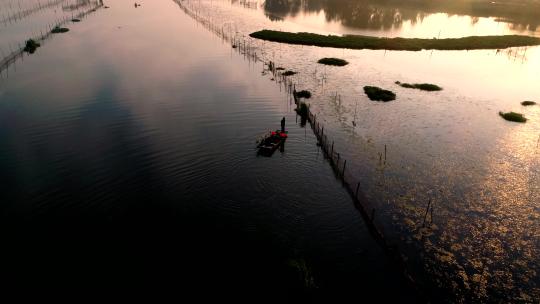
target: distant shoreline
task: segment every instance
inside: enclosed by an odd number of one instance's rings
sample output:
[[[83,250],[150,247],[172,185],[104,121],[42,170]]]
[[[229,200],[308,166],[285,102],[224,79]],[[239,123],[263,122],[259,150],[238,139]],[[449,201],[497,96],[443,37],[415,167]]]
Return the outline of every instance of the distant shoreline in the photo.
[[[458,38],[431,39],[419,38],[385,38],[370,36],[351,35],[341,36],[327,35],[329,36],[303,32],[297,33],[267,30],[262,30],[250,34],[250,37],[269,41],[301,45],[308,45],[326,47],[357,49],[386,50],[418,51],[423,50],[469,50],[492,49],[503,49],[512,47],[531,46],[540,45],[540,38],[531,36],[513,35],[489,36],[473,36]]]

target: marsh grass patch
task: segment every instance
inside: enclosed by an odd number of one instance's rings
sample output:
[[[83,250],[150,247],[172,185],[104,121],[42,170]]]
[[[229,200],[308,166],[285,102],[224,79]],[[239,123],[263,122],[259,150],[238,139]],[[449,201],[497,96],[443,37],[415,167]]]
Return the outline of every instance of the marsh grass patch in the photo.
[[[345,60],[337,58],[323,58],[317,61],[319,62],[317,63],[321,64],[335,66],[344,66],[348,64],[349,63]]]
[[[435,84],[425,83],[416,84],[402,83],[398,81],[394,82],[398,85],[399,85],[404,88],[419,89],[419,90],[428,91],[439,91],[443,90],[443,88],[436,85]]]
[[[32,54],[36,51],[37,48],[41,46],[39,42],[38,44],[35,40],[32,39],[30,39],[26,41],[25,46],[23,50],[25,52]]]
[[[502,113],[504,112],[499,112],[499,115],[503,118],[508,121],[523,123],[525,123],[527,120],[522,113],[510,112]]]
[[[57,26],[51,30],[51,33],[55,34],[60,33],[65,33],[69,31],[69,29],[67,28]]]
[[[296,92],[296,96],[299,98],[303,98],[307,99],[311,98],[311,92],[306,90],[301,90],[303,91]]]
[[[365,86],[364,89],[365,94],[367,95],[370,100],[377,101],[381,101],[386,102],[391,101],[396,99],[396,95],[394,92],[377,87],[373,86]]]

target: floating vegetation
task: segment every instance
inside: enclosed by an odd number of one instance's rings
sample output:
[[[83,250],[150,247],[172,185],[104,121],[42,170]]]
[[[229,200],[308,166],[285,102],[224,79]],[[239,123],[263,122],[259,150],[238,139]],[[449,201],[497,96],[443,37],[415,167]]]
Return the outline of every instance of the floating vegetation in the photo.
[[[82,20],[75,18],[70,21],[74,22],[79,22]]]
[[[297,74],[297,72],[292,71],[288,70],[290,71],[286,71],[282,73],[282,76],[291,76]]]
[[[28,39],[30,40],[27,40],[24,48],[23,51],[28,53],[33,54],[36,50],[37,48],[41,46],[41,45],[34,40],[32,39]]]
[[[425,91],[439,91],[443,90],[443,88],[433,84],[426,83],[416,84],[402,83],[398,81],[394,82],[402,87],[407,88],[417,89]]]
[[[382,89],[378,87],[370,86],[365,86],[364,89],[365,94],[371,99],[369,100],[388,102],[396,99],[396,94],[390,91]]]
[[[303,119],[308,117],[309,107],[305,102],[300,102],[295,110],[299,116],[300,115]]]
[[[249,34],[251,37],[269,41],[303,45],[310,45],[324,47],[328,47],[358,49],[373,49],[396,50],[419,51],[423,49],[430,50],[463,50],[486,49],[503,49],[511,47],[530,46],[540,45],[540,38],[536,37],[517,35],[481,36],[473,36],[458,38],[433,39],[413,38],[391,38],[367,36],[355,35],[346,35],[342,36],[328,35],[328,36],[305,32],[297,33],[268,30],[263,30]]]
[[[288,261],[288,265],[297,271],[301,279],[304,288],[311,289],[317,288],[314,277],[310,268],[304,259],[292,259]]]
[[[65,33],[69,31],[69,29],[67,28],[65,28],[57,26],[56,27],[52,29],[51,33],[55,34],[58,33]]]
[[[318,59],[318,63],[327,65],[338,66],[344,66],[348,64],[349,63],[345,60],[337,58],[323,58],[319,60]]]
[[[529,106],[536,105],[537,103],[533,101],[525,101],[521,102],[521,105],[525,106]]]
[[[524,114],[513,112],[506,112],[508,113],[499,112],[499,115],[505,119],[505,120],[515,122],[524,123],[528,120],[522,115]]]
[[[296,92],[296,96],[299,98],[305,98],[307,99],[311,98],[311,92],[306,90],[301,90],[303,91]]]

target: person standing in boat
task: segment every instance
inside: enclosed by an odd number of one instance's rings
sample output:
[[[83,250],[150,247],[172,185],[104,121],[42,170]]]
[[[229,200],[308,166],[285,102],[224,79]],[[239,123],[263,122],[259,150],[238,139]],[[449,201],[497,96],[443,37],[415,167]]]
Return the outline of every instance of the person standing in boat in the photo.
[[[285,132],[285,117],[283,117],[281,121],[281,132]]]

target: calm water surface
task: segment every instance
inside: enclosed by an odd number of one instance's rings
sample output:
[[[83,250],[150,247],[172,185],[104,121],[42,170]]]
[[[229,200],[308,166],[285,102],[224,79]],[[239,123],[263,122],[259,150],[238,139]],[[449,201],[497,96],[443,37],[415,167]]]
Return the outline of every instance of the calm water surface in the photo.
[[[0,206],[5,269],[11,282],[28,282],[53,287],[93,286],[98,285],[149,287],[155,285],[183,290],[182,297],[192,291],[202,298],[215,296],[240,300],[255,292],[258,298],[283,300],[290,296],[338,299],[362,292],[364,297],[375,296],[383,300],[411,300],[416,298],[405,284],[401,275],[370,236],[358,212],[318,149],[312,131],[297,125],[290,98],[273,82],[260,75],[264,65],[250,63],[186,15],[171,1],[148,2],[136,9],[131,1],[115,1],[89,15],[81,23],[67,23],[70,32],[48,38],[42,47],[5,69],[0,82]],[[266,130],[278,127],[282,116],[286,117],[289,135],[284,152],[278,152],[271,158],[257,157],[254,147],[256,138]],[[3,28],[0,37],[12,37],[11,27],[32,30],[34,22],[51,23],[57,17],[29,16]],[[65,1],[43,9],[47,14],[61,11]]]
[[[337,148],[348,161],[349,173],[359,180],[369,200],[378,207],[376,222],[402,251],[414,276],[430,291],[433,298],[453,302],[473,301],[477,302],[498,301],[536,302],[540,295],[540,181],[540,107],[522,107],[519,102],[526,100],[540,101],[540,47],[533,47],[502,50],[402,52],[361,50],[349,50],[280,44],[249,39],[249,33],[263,29],[342,34],[371,34],[379,36],[430,37],[454,37],[476,35],[520,34],[538,36],[539,2],[508,2],[500,7],[480,1],[455,1],[453,5],[437,5],[417,0],[415,5],[394,2],[350,1],[268,1],[262,2],[212,1],[176,1],[181,6],[256,49],[260,58],[300,73],[292,77],[298,89],[309,89],[314,95],[310,102],[311,108],[325,125],[325,133],[335,140]],[[382,104],[370,101],[363,93],[364,85],[373,85],[393,90],[398,96],[396,101]],[[394,81],[414,83],[430,82],[444,87],[442,92],[429,93],[398,87]],[[507,122],[497,115],[500,110],[522,112],[529,120],[524,124]],[[351,63],[343,68],[319,66],[316,61],[323,57],[344,58]],[[434,211],[426,216],[426,208],[431,199]],[[387,146],[387,162],[378,161]]]

